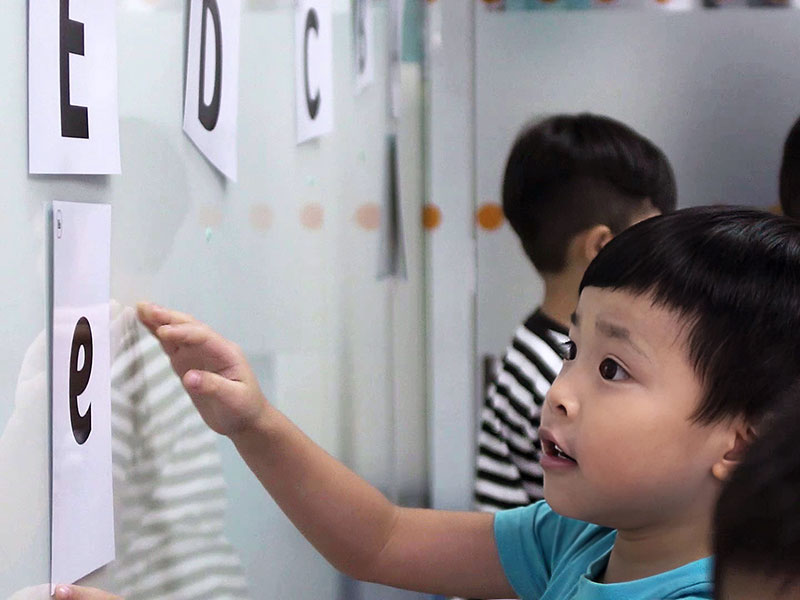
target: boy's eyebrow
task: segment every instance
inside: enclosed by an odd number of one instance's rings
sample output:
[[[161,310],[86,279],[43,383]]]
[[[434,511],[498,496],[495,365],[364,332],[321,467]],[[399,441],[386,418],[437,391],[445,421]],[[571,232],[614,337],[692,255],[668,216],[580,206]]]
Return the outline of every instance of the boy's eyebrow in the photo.
[[[629,330],[621,326],[599,319],[596,322],[596,329],[605,336],[625,342],[631,346],[635,351],[649,361],[650,360],[648,356],[631,338]]]

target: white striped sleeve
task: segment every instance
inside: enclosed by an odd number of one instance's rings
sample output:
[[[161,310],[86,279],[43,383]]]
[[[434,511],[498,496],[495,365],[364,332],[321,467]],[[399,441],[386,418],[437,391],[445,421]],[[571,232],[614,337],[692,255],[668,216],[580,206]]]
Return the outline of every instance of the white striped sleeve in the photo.
[[[206,599],[248,599],[247,583],[237,554],[224,535],[224,517],[227,504],[226,489],[214,433],[204,424],[156,340],[131,317],[126,340],[112,368],[115,405],[120,408],[114,422],[114,442],[118,457],[125,462],[115,486],[119,504],[116,573],[118,592],[129,600],[165,598]]]

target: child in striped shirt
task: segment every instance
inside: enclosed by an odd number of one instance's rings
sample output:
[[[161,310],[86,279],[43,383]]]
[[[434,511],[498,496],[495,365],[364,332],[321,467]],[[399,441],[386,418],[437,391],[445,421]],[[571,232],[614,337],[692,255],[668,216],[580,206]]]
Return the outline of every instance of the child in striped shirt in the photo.
[[[538,429],[544,396],[561,368],[560,346],[566,341],[570,316],[577,306],[579,282],[589,263],[609,240],[632,224],[658,214],[672,212],[676,205],[676,188],[671,168],[663,152],[647,139],[620,122],[593,114],[555,115],[525,129],[516,139],[508,159],[503,182],[503,209],[528,258],[544,281],[544,302],[521,324],[488,386],[477,441],[478,450],[474,494],[476,509],[490,512],[527,505],[543,498],[543,475],[539,459]]]

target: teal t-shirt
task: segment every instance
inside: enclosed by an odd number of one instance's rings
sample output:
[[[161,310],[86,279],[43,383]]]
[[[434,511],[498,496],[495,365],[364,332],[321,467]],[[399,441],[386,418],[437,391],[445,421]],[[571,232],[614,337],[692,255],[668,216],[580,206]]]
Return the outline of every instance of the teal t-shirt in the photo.
[[[494,523],[495,539],[504,571],[515,591],[524,600],[709,600],[713,597],[712,584],[712,558],[706,558],[648,578],[616,584],[601,584],[594,581],[604,572],[616,535],[614,530],[560,516],[551,509],[544,500],[529,506],[496,513]]]

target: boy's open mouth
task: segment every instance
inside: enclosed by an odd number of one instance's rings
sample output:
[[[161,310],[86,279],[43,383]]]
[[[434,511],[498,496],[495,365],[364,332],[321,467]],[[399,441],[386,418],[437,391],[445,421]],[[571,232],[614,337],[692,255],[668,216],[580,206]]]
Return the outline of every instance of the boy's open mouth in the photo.
[[[543,451],[546,455],[562,459],[571,461],[577,464],[577,461],[572,457],[567,454],[553,441],[549,439],[542,439],[542,447]]]

